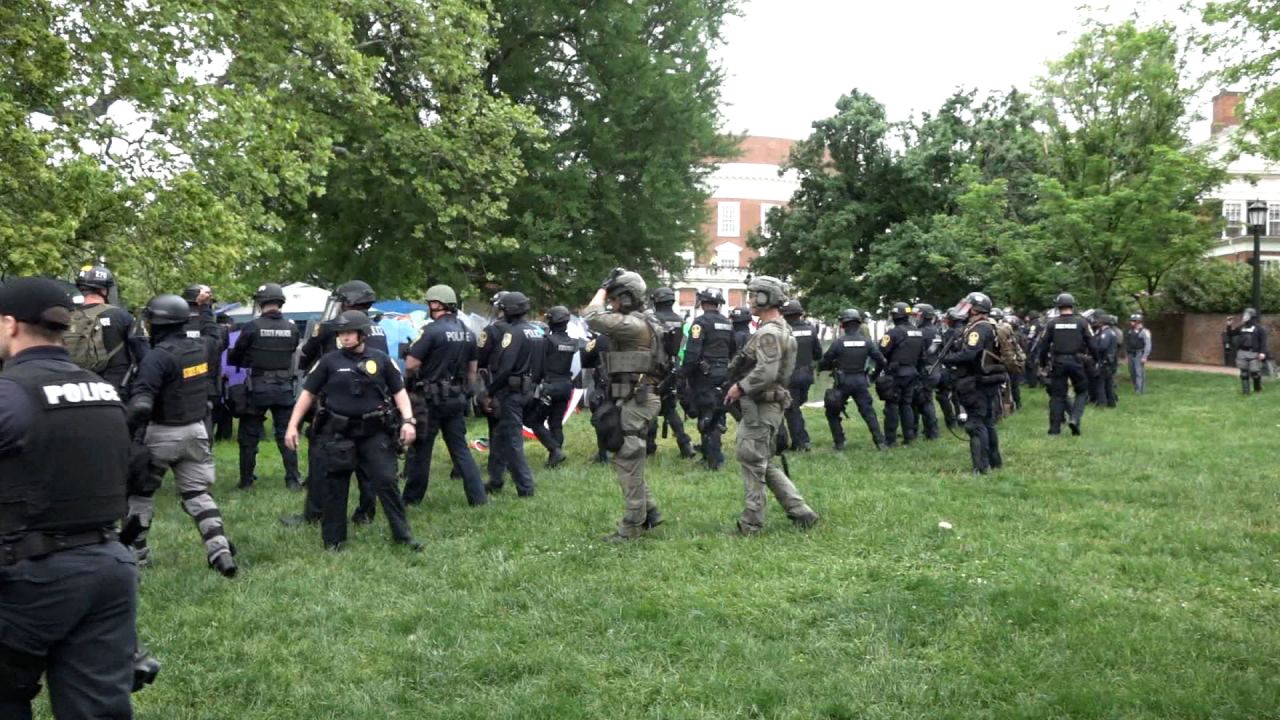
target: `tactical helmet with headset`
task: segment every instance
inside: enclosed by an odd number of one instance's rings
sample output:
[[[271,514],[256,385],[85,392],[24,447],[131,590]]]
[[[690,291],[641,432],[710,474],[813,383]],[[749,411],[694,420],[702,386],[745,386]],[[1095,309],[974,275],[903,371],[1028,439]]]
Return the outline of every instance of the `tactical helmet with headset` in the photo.
[[[190,310],[187,300],[180,296],[172,294],[162,294],[154,297],[148,302],[143,311],[143,317],[146,322],[153,327],[160,327],[176,325],[184,325],[190,320]]]
[[[427,303],[436,302],[451,310],[457,307],[458,303],[457,295],[453,288],[447,285],[440,284],[429,287],[426,292],[425,299]]]
[[[567,307],[559,305],[550,308],[545,315],[547,323],[552,326],[563,325],[567,325],[571,318],[571,314]]]
[[[606,287],[606,294],[609,299],[615,302],[617,309],[626,312],[632,311],[640,308],[647,293],[647,285],[643,279],[638,273],[631,271],[623,271],[610,280]]]
[[[771,276],[761,275],[753,278],[748,284],[748,289],[753,307],[758,310],[768,308],[781,308],[788,299],[788,288],[780,279]]]
[[[673,304],[676,299],[675,291],[669,287],[660,287],[653,290],[651,297],[652,301],[655,306],[662,305]]]

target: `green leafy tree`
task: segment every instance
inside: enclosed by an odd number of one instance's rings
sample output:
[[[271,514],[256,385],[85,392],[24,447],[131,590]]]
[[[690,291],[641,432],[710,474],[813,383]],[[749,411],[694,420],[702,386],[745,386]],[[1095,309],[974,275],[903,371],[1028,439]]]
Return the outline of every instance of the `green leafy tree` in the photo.
[[[1280,72],[1280,0],[1227,0],[1205,4],[1202,17],[1210,29],[1198,39],[1213,63],[1222,63],[1221,79],[1229,85],[1247,90],[1247,101],[1236,110],[1247,132],[1235,137],[1246,149],[1255,150],[1272,159],[1280,159]]]

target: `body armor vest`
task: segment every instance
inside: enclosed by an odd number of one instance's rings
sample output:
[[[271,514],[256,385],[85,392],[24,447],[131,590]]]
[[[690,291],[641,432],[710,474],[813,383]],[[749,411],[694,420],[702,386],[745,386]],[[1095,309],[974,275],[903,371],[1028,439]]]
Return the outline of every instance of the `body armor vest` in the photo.
[[[156,399],[151,422],[163,425],[180,426],[203,420],[207,410],[207,401],[211,372],[204,342],[179,335],[168,339],[156,345],[153,351],[166,352],[172,357],[177,367],[177,376],[164,387]]]
[[[846,374],[865,372],[871,349],[870,345],[871,341],[859,331],[839,337],[835,342],[840,347],[837,362],[837,369]]]
[[[1129,354],[1134,355],[1141,353],[1145,347],[1145,341],[1140,330],[1131,330],[1126,334],[1125,347]]]
[[[893,358],[886,358],[890,362],[896,362],[902,367],[913,367],[917,365],[925,348],[925,342],[924,331],[906,326],[899,326],[894,330],[900,330],[903,336],[894,349]]]
[[[36,413],[22,452],[0,460],[0,536],[26,531],[73,532],[108,527],[127,513],[126,476],[130,443],[123,407],[115,388],[95,375],[60,360],[36,360],[12,367],[2,376],[19,384],[28,394]]]
[[[664,328],[664,348],[668,357],[675,358],[679,355],[684,338],[684,324],[683,317],[669,308],[655,311],[655,315]]]
[[[547,380],[556,381],[565,381],[572,378],[572,364],[574,357],[578,350],[578,344],[576,340],[570,337],[562,330],[557,330],[547,336],[547,354],[544,367],[544,376]]]
[[[811,367],[813,362],[814,346],[818,340],[813,326],[806,322],[798,322],[790,325],[797,347],[795,366],[797,369]]]
[[[1244,325],[1239,328],[1237,338],[1237,349],[1244,351],[1259,351],[1261,348],[1256,325]]]
[[[282,317],[273,317],[263,316],[254,320],[244,331],[253,333],[248,360],[248,367],[254,370],[267,371],[289,370],[292,365],[292,357],[299,339],[299,330],[293,322]]]
[[[1084,326],[1085,321],[1075,316],[1058,317],[1052,321],[1049,326],[1053,343],[1052,352],[1059,355],[1072,355],[1086,352],[1086,336]]]
[[[695,323],[701,326],[701,355],[700,359],[713,366],[727,366],[731,354],[730,350],[733,344],[734,334],[732,324],[719,312],[705,314],[697,319]]]

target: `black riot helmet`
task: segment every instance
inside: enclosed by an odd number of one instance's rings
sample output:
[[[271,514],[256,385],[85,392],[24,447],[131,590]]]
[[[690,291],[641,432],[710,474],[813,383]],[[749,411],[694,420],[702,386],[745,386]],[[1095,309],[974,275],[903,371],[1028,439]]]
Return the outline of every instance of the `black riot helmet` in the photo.
[[[80,270],[76,277],[75,284],[76,288],[82,291],[89,290],[107,292],[115,285],[115,279],[110,270],[102,266],[86,266]]]
[[[377,299],[376,293],[368,283],[360,280],[352,280],[338,287],[334,295],[344,306],[351,307],[372,305]]]
[[[697,292],[697,301],[699,305],[712,304],[718,306],[723,305],[725,301],[723,294],[718,288],[705,288]]]
[[[1055,308],[1075,308],[1075,300],[1072,294],[1063,292],[1055,298]]]
[[[853,308],[849,308],[841,311],[838,315],[838,321],[842,326],[850,324],[860,324],[863,319],[862,315],[859,310]]]
[[[915,308],[918,315],[926,321],[931,322],[935,320],[937,316],[936,310],[932,305],[925,303],[918,303]]]
[[[192,284],[183,289],[181,296],[184,301],[190,305],[194,305],[197,303],[199,296],[207,287],[200,284]]]
[[[270,303],[277,303],[282,306],[286,301],[285,294],[281,285],[274,283],[267,283],[258,287],[253,297],[254,301],[260,306]]]
[[[143,311],[143,319],[153,327],[159,327],[175,325],[184,325],[190,320],[190,310],[187,300],[180,296],[172,294],[163,294],[154,297],[148,302]]]
[[[372,322],[367,314],[359,310],[348,310],[341,313],[330,325],[331,329],[336,333],[351,331],[359,332],[362,336],[366,336],[371,332]]]
[[[971,292],[965,299],[963,304],[967,304],[970,311],[985,314],[990,313],[993,304],[989,296],[981,292]]]
[[[1242,315],[1242,322],[1245,323],[1258,319],[1259,315],[1258,311],[1254,308],[1245,308],[1245,309]]]
[[[557,305],[548,310],[545,317],[549,326],[562,326],[567,325],[571,318],[571,312],[564,306]]]
[[[750,309],[745,306],[734,307],[730,312],[729,318],[732,323],[743,323],[750,322],[752,317]]]
[[[674,290],[669,287],[660,287],[653,290],[651,296],[651,300],[655,306],[675,304],[676,296]]]
[[[784,317],[797,317],[803,315],[804,312],[802,304],[798,300],[792,299],[785,302],[781,308],[781,312]]]
[[[498,301],[497,305],[502,311],[505,318],[509,320],[522,316],[528,312],[530,308],[530,302],[527,296],[519,292],[507,292],[502,294]]]
[[[910,313],[910,308],[908,304],[904,302],[897,302],[892,307],[890,311],[890,318],[894,321],[905,321],[908,317]]]

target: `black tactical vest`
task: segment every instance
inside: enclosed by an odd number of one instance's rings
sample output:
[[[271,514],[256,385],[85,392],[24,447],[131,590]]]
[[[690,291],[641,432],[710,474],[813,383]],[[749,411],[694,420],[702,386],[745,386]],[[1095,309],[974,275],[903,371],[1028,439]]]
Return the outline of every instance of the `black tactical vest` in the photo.
[[[545,359],[544,372],[545,378],[550,381],[565,381],[572,378],[572,364],[574,357],[578,350],[578,342],[563,331],[554,331],[546,337],[547,347],[547,355]]]
[[[838,346],[837,369],[846,374],[865,372],[871,349],[871,341],[860,332],[846,334],[838,338],[833,342]]]
[[[797,354],[795,364],[796,369],[811,367],[813,362],[814,347],[818,340],[814,326],[804,321],[796,323],[791,323],[790,327],[797,346]]]
[[[665,353],[668,357],[673,359],[678,358],[684,338],[684,324],[683,317],[669,308],[656,310],[654,314],[661,323],[665,331],[663,340]]]
[[[1141,353],[1145,347],[1145,342],[1143,337],[1141,331],[1130,330],[1126,333],[1125,344],[1126,349],[1129,354],[1134,355]]]
[[[253,333],[246,365],[253,370],[266,371],[278,371],[291,369],[293,355],[299,341],[299,330],[292,321],[281,317],[262,316],[254,320],[243,331]]]
[[[701,316],[694,322],[701,326],[701,360],[705,361],[712,366],[727,366],[730,359],[734,336],[733,326],[724,316],[717,312],[711,312]]]
[[[926,325],[920,328],[923,334],[925,348],[924,352],[927,361],[931,362],[937,358],[945,345],[943,334],[938,326],[932,325]]]
[[[1244,325],[1239,328],[1236,338],[1237,346],[1237,350],[1246,351],[1259,351],[1261,347],[1258,330],[1256,325]]]
[[[16,382],[28,393],[36,413],[22,453],[0,459],[0,536],[34,530],[72,532],[107,527],[127,513],[126,477],[130,444],[124,411],[115,388],[96,375],[61,360],[37,360],[11,367],[2,376]]]
[[[377,323],[372,324],[368,334],[364,339],[365,347],[378,350],[391,357],[388,343],[385,332]]]
[[[1085,321],[1073,315],[1056,318],[1049,323],[1047,331],[1051,333],[1052,341],[1052,353],[1060,355],[1072,355],[1085,352],[1086,346]]]
[[[180,426],[203,420],[206,414],[206,405],[211,374],[205,342],[179,335],[168,339],[155,346],[154,350],[168,353],[174,360],[177,368],[178,375],[161,390],[152,415],[152,422],[162,425]]]
[[[898,363],[901,367],[912,367],[918,364],[925,349],[925,342],[924,331],[907,325],[895,327],[904,336],[894,348],[893,357],[885,360]]]

